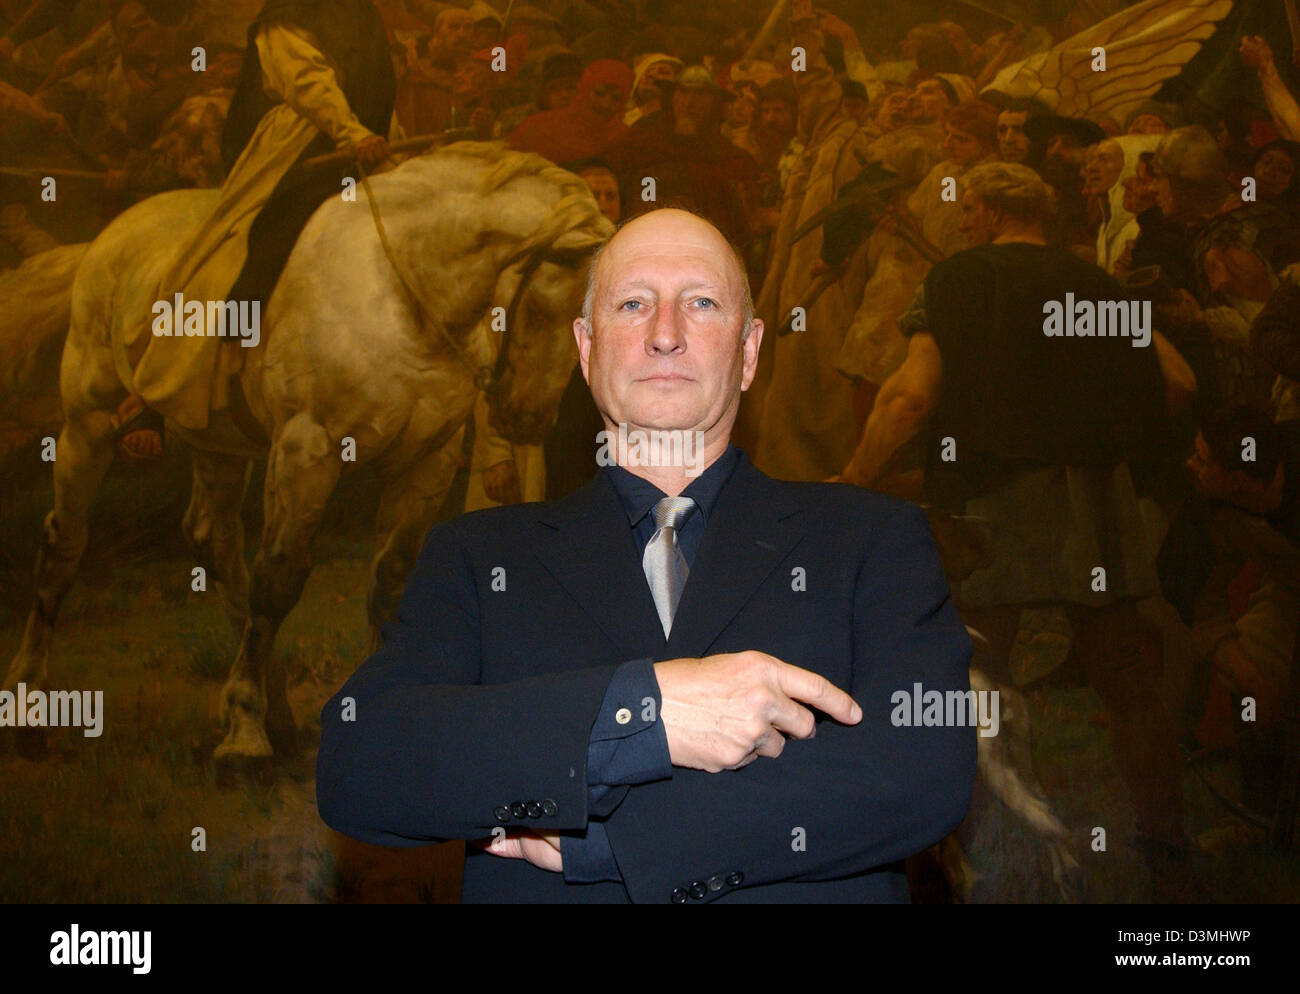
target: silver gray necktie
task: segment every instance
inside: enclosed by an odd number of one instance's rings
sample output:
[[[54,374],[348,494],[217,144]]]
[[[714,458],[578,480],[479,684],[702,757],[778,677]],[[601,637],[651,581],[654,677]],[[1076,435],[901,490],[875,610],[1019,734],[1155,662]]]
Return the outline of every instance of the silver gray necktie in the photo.
[[[695,502],[690,497],[665,497],[653,508],[657,529],[646,547],[643,557],[643,567],[667,638],[689,571],[685,558],[678,545],[677,535],[680,527],[696,508]]]

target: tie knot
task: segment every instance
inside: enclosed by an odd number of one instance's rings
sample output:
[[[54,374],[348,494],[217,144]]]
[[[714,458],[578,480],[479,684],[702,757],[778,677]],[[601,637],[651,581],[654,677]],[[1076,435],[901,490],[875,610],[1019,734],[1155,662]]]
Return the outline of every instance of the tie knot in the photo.
[[[682,523],[689,517],[697,506],[692,498],[677,496],[679,497],[666,497],[659,501],[654,510],[656,528],[661,529],[666,527],[677,531]]]

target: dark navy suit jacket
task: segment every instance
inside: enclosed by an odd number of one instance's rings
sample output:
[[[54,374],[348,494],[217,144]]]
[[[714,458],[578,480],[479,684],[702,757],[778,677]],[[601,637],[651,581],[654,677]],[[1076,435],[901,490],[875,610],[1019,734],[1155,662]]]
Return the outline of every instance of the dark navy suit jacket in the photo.
[[[594,903],[906,901],[902,859],[938,841],[960,823],[968,807],[975,769],[976,733],[971,727],[896,727],[894,692],[967,690],[971,644],[953,606],[926,518],[917,506],[845,484],[793,483],[769,479],[738,451],[712,510],[666,641],[623,503],[606,472],[562,501],[506,506],[468,514],[431,530],[382,645],[324,707],[317,777],[319,812],[331,827],[363,841],[397,847],[490,836],[497,827],[561,833],[565,853],[611,851],[618,878],[577,883],[569,865],[561,875],[469,847],[462,900]],[[853,727],[822,717],[813,739],[788,741],[782,756],[715,774],[679,767],[633,769],[615,757],[622,745],[662,734],[651,661],[740,651],[753,648],[821,674],[856,698],[865,716]],[[602,767],[619,770],[617,785],[590,782],[587,758],[603,746]],[[649,693],[619,701],[618,687],[649,689]],[[348,697],[354,704],[354,720],[343,720]],[[594,825],[604,838],[590,845]]]

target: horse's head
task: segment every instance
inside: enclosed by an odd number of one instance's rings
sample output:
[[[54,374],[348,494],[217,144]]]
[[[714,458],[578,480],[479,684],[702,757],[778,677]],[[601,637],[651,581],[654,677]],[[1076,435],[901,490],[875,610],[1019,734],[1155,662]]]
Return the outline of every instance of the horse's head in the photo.
[[[612,235],[615,227],[600,212],[584,184],[580,190],[572,188],[556,203],[545,225],[511,255],[498,280],[494,305],[505,309],[505,330],[494,334],[500,342],[493,379],[487,393],[491,425],[506,439],[517,444],[539,444],[555,421],[562,395],[578,358],[572,323],[581,312],[589,261],[594,251]]]

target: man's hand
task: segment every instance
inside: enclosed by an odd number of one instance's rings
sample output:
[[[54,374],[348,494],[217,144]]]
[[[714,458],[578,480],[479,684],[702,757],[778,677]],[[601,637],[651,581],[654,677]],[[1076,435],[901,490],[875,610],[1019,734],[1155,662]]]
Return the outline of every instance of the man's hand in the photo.
[[[672,764],[713,773],[745,766],[760,756],[778,757],[784,749],[785,735],[808,739],[815,734],[814,714],[796,702],[803,701],[845,724],[857,724],[863,712],[851,698],[820,675],[786,663],[766,653],[752,650],[700,658],[682,658],[655,663],[654,667],[661,694],[660,718],[664,723]]]
[[[350,146],[350,151],[361,165],[368,169],[372,169],[387,160],[391,153],[388,143],[385,138],[379,135],[373,135]]]
[[[1245,36],[1242,40],[1239,52],[1242,61],[1248,67],[1260,73],[1265,74],[1275,69],[1274,57],[1268,42],[1261,36]]]
[[[521,503],[522,498],[516,466],[513,459],[507,459],[483,471],[483,485],[485,494],[493,501],[503,504]]]
[[[554,872],[562,872],[563,864],[558,834],[539,835],[527,830],[521,832],[495,835],[490,839],[468,840],[473,844],[496,856],[512,859],[523,859],[542,869]]]

